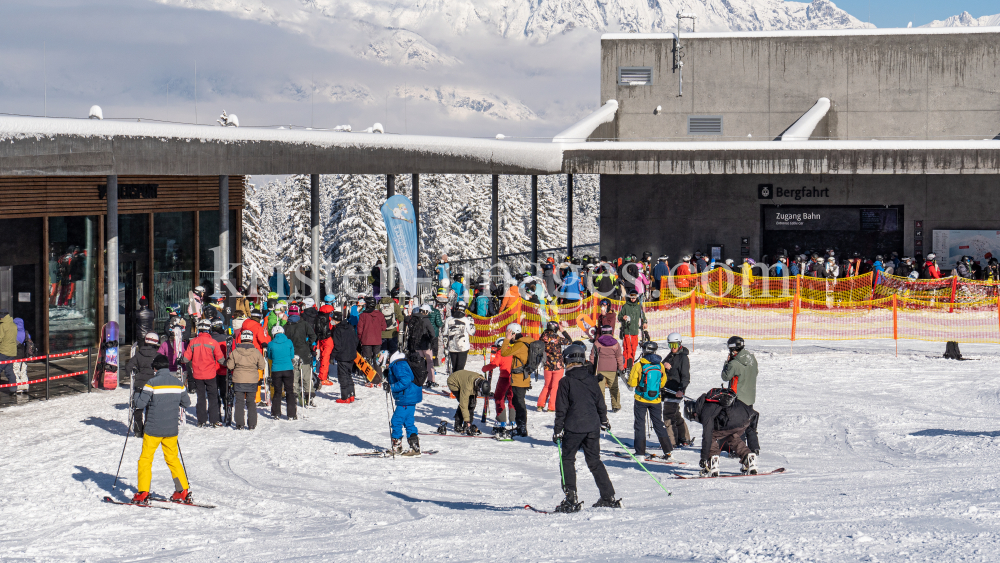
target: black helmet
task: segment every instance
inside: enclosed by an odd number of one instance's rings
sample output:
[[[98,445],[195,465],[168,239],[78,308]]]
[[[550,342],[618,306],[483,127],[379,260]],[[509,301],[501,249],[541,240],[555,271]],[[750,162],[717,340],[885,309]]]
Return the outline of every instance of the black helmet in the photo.
[[[733,336],[728,339],[727,344],[728,349],[731,350],[740,351],[744,349],[744,341],[741,337],[737,336]]]
[[[213,332],[220,333],[224,333],[224,323],[222,318],[214,318],[211,322],[211,328]]]
[[[633,288],[628,291],[628,296],[629,298],[638,297],[638,291]]]
[[[649,341],[644,343],[642,349],[644,355],[655,354],[658,349],[657,343],[653,341]]]
[[[563,350],[562,355],[563,360],[566,365],[573,364],[582,364],[586,362],[586,349],[584,344],[579,341],[575,341]]]
[[[684,405],[684,416],[689,420],[693,421],[697,421],[697,414],[695,409],[696,405],[696,402],[685,398]]]
[[[609,299],[605,298],[600,301],[600,305],[603,306],[607,306],[610,312],[611,306],[611,302]]]
[[[876,261],[881,261],[883,260],[883,256],[881,255],[876,255]]]
[[[258,309],[252,309],[250,313],[250,318],[254,320],[258,320],[258,321],[263,317],[262,312]]]
[[[480,378],[476,380],[475,387],[475,391],[477,396],[488,397],[490,390],[490,385],[489,381],[485,378]]]
[[[611,334],[613,333],[613,329],[610,325],[604,324],[605,325],[601,325],[599,330],[601,335],[607,334]]]
[[[549,330],[553,332],[558,332],[559,328],[559,323],[554,321],[549,321],[546,326],[546,330]]]
[[[456,274],[453,275],[453,281],[457,282],[461,282],[462,277],[461,274],[456,273]]]
[[[376,301],[374,297],[365,297],[364,302],[366,311],[373,311],[376,306]]]

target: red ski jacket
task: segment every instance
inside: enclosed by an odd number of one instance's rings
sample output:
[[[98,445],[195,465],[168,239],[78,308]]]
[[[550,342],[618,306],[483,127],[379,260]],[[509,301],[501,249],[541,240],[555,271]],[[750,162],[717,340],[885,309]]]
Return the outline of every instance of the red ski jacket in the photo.
[[[218,367],[224,362],[223,346],[216,342],[208,332],[202,332],[196,338],[191,340],[188,347],[184,353],[184,359],[192,365],[193,378],[202,380],[215,378]]]

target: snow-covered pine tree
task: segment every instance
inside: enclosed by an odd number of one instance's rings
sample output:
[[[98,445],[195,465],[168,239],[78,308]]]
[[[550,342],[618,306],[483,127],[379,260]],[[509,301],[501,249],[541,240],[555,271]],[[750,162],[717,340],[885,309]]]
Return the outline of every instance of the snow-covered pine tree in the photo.
[[[539,197],[538,208],[539,240],[538,244],[540,249],[546,249],[564,247],[566,243],[567,228],[566,221],[565,192],[566,188],[565,176],[544,176],[539,178]]]
[[[242,285],[245,285],[255,278],[255,284],[259,285],[266,281],[272,259],[273,245],[271,239],[263,229],[263,223],[261,199],[264,191],[251,184],[247,186],[246,197],[246,205],[242,211]]]
[[[331,213],[324,232],[324,239],[327,243],[327,261],[338,286],[346,273],[361,280],[379,258],[385,263],[387,242],[384,222],[380,210],[385,198],[385,176],[367,175],[343,175],[333,177]],[[354,292],[361,291],[364,284],[360,282],[353,287]]]
[[[499,183],[499,195],[498,214],[499,224],[498,253],[502,255],[507,254],[530,252],[531,246],[530,231],[531,225],[530,218],[530,177],[520,176],[500,176]],[[511,274],[522,271],[530,260],[530,255],[526,255],[517,260],[506,260],[512,269]]]
[[[291,274],[300,267],[310,268],[311,264],[311,235],[310,231],[311,199],[310,179],[308,175],[298,175],[287,178],[278,189],[279,193],[283,193],[287,203],[287,214],[283,224],[277,225],[280,238],[276,256],[280,260],[284,273],[291,283],[295,278]]]

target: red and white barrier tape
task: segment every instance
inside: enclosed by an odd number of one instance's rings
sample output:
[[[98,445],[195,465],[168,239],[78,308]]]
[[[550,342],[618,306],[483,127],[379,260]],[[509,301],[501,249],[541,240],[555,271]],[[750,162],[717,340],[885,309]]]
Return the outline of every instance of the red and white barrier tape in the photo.
[[[30,380],[26,382],[19,382],[0,385],[0,388],[5,388],[23,385],[28,385],[40,383],[82,375],[87,375],[89,372],[87,370],[41,379]]]
[[[82,349],[74,351],[66,352],[58,354],[54,354],[47,356],[38,356],[27,358],[21,358],[10,360],[0,361],[0,365],[7,364],[28,362],[32,361],[43,360],[47,357],[51,359],[56,358],[86,353],[89,349]]]

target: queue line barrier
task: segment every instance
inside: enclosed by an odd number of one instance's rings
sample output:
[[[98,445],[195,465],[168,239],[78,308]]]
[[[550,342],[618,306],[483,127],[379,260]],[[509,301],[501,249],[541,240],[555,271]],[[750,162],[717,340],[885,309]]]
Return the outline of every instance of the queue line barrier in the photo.
[[[687,289],[686,294],[643,303],[650,338],[661,341],[674,331],[686,337],[706,336],[726,338],[736,334],[748,339],[827,340],[909,339],[937,342],[1000,343],[1000,294],[991,298],[966,301],[948,298],[928,299],[922,291],[913,296],[904,292],[860,300],[837,300],[832,292],[818,299],[814,288],[805,298],[802,283],[792,296],[750,298],[717,296],[698,285]],[[595,319],[602,297],[593,295],[580,301],[559,305],[543,305],[522,301],[519,311],[508,310],[488,319],[475,316],[477,332],[472,341],[473,350],[481,351],[504,334],[507,324],[518,321],[524,333],[536,338],[547,321],[556,320],[574,338],[585,338],[586,334],[575,322],[581,314]],[[617,314],[624,301],[610,300],[611,310]],[[947,280],[957,287],[958,281]]]
[[[0,389],[16,387],[24,385],[32,385],[45,383],[45,399],[49,399],[49,382],[83,375],[85,376],[89,375],[92,364],[91,348],[84,348],[82,349],[53,354],[23,358],[17,358],[0,362],[0,365],[6,364],[25,363],[45,360],[45,377],[19,382],[13,382],[5,384],[0,384]],[[81,355],[88,354],[88,369],[86,370],[53,376],[49,376],[50,360],[70,356]],[[87,390],[90,391],[91,387],[91,379],[87,376]]]

